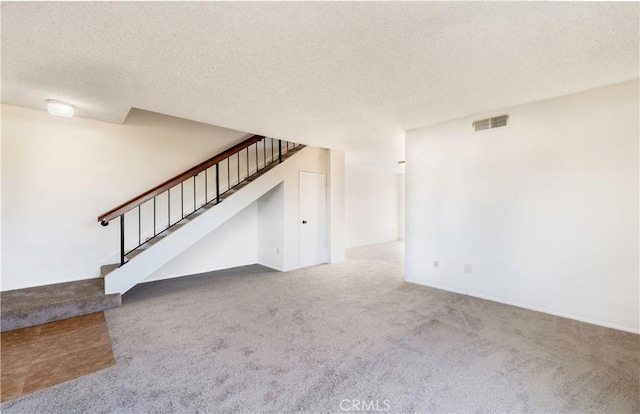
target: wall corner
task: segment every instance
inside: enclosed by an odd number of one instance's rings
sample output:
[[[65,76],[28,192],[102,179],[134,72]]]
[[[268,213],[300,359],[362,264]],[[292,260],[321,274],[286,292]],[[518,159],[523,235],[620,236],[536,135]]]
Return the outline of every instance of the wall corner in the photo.
[[[346,256],[345,213],[345,152],[332,149],[327,149],[327,157],[328,187],[327,189],[329,218],[328,216],[328,263],[337,263],[345,260]]]

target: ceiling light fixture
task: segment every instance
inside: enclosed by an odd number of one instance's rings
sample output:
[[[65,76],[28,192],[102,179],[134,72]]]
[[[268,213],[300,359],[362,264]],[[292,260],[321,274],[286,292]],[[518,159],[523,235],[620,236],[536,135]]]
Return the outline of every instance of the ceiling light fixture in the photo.
[[[75,108],[74,106],[68,103],[60,101],[54,100],[47,100],[47,109],[50,114],[61,117],[69,118],[74,116]]]

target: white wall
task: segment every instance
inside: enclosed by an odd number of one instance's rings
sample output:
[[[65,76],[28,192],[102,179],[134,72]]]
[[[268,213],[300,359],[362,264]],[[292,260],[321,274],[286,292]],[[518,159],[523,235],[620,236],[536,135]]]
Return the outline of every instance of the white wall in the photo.
[[[267,193],[258,200],[258,208],[257,212],[258,218],[258,263],[278,270],[282,270],[284,266],[284,254],[283,250],[284,242],[284,189],[285,183],[283,182]]]
[[[3,194],[2,187],[2,173],[1,162],[0,165],[0,291],[2,290],[3,282],[2,271],[2,267],[1,263],[3,263],[2,258],[2,217],[2,192]],[[0,160],[2,160],[2,131],[0,131]],[[3,125],[2,118],[2,110],[0,110],[0,125]]]
[[[2,104],[2,237],[1,290],[8,290],[98,277],[100,265],[114,262],[119,250],[119,228],[117,221],[104,228],[96,222],[98,215],[244,139],[248,135],[240,132],[133,109],[124,125],[111,124],[79,118],[66,119],[54,117],[45,112]],[[223,225],[152,275],[149,280],[185,275],[258,262],[258,203]],[[309,147],[285,162],[287,168],[281,172],[281,180],[287,183],[283,190],[284,207],[281,270],[299,268],[298,230],[299,172],[301,168],[327,172],[327,150]],[[127,220],[128,235],[136,239],[137,214]],[[157,218],[161,227],[166,221],[166,207],[159,201]],[[226,254],[232,247],[242,244],[246,251],[233,255]],[[193,187],[185,186],[184,193],[185,199],[193,198]],[[203,181],[201,176],[197,182],[198,198],[202,198]],[[143,217],[152,215],[152,205],[144,208]],[[254,154],[250,155],[250,169],[255,170]],[[180,197],[172,191],[172,205]],[[225,246],[220,246],[216,241],[225,237]],[[241,170],[246,168],[245,158],[241,157]],[[226,186],[226,176],[222,170],[221,180]],[[236,175],[232,168],[231,183]],[[173,216],[180,209],[172,208]]]
[[[258,263],[258,200],[206,236],[197,243],[185,251],[148,277],[145,282],[190,275]]]
[[[6,290],[89,278],[98,276],[100,264],[117,252],[119,232],[117,222],[105,228],[96,222],[98,215],[242,140],[245,133],[133,109],[124,125],[111,124],[79,118],[64,119],[52,116],[45,112],[2,104],[2,257],[2,290]]]
[[[560,98],[492,112],[407,132],[406,194],[407,212],[406,277],[409,281],[513,304],[603,325],[637,332],[639,328],[639,175],[639,107],[638,80]],[[510,114],[509,127],[478,133],[472,131],[472,120],[505,113]],[[464,272],[464,264],[471,264],[471,275]],[[432,266],[437,259],[440,268]]]
[[[337,263],[345,260],[346,256],[346,237],[345,224],[346,220],[345,189],[345,152],[329,148],[327,156],[327,169],[329,217],[328,216],[329,256],[329,263]]]
[[[345,173],[346,181],[345,201],[346,209],[346,241],[347,247],[351,247],[398,240],[400,235],[401,209],[400,174],[383,169],[363,165],[347,164]]]
[[[405,240],[405,230],[406,226],[405,222],[406,200],[406,177],[404,172],[398,175],[399,185],[399,221],[399,232],[398,236],[399,240]]]

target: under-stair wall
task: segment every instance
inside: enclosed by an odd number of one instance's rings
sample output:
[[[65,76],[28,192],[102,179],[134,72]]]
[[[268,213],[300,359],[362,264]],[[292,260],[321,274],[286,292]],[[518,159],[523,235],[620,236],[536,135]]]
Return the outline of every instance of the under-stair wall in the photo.
[[[143,281],[147,282],[185,276],[249,264],[257,263],[280,271],[296,269],[300,266],[299,260],[298,231],[299,175],[300,169],[327,172],[329,168],[329,158],[331,151],[318,148],[308,147],[279,166],[283,180],[241,211],[197,242],[161,267]],[[339,216],[341,212],[330,207],[329,214]],[[340,231],[336,229],[334,239],[340,241]],[[334,182],[338,182],[343,176],[336,174]],[[345,250],[343,244],[336,249]],[[285,194],[288,205],[285,211]],[[340,208],[340,199],[335,203]]]
[[[148,282],[203,273],[218,270],[258,263],[258,202],[254,202],[213,231],[148,277],[144,282]]]

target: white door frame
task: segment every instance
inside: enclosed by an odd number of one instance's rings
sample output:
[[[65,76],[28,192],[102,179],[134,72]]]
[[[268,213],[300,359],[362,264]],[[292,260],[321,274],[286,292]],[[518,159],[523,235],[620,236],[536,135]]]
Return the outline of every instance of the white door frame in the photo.
[[[298,199],[298,218],[297,222],[298,240],[298,267],[302,269],[302,256],[300,227],[302,218],[300,213],[302,190],[302,173],[313,173],[325,175],[325,227],[324,231],[325,235],[324,254],[324,263],[329,263],[328,240],[329,213],[329,197],[328,190],[329,186],[327,180],[327,172],[316,170],[299,169],[298,190],[299,194]]]

